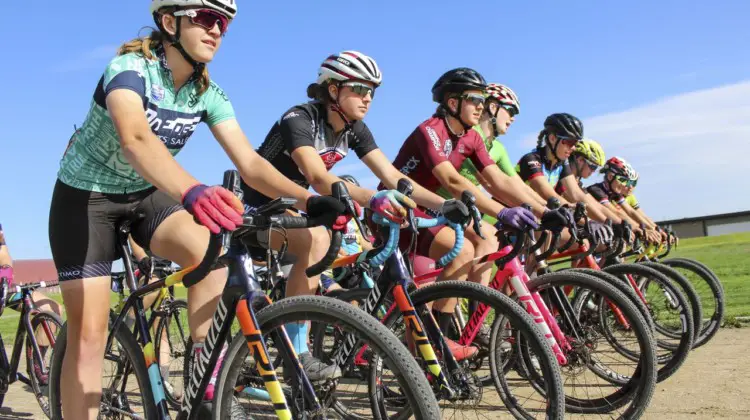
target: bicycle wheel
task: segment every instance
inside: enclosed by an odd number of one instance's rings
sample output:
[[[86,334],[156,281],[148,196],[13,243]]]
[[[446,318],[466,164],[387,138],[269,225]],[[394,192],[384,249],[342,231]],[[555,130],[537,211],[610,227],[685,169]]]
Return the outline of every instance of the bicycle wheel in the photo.
[[[573,413],[600,414],[618,411],[618,418],[638,419],[647,407],[655,390],[657,373],[655,347],[655,341],[646,322],[630,300],[613,286],[585,274],[568,271],[545,274],[530,281],[527,286],[532,293],[539,293],[545,299],[550,310],[556,317],[558,324],[571,347],[564,351],[568,361],[561,369],[565,383],[566,409]],[[594,311],[595,316],[578,319],[579,326],[562,321],[564,316],[576,317],[564,292],[570,289],[589,294],[591,301],[601,309]],[[640,356],[637,362],[633,362],[621,355],[616,349],[608,350],[607,346],[611,344],[613,337],[607,337],[602,324],[612,322],[619,326],[620,345],[625,345],[627,341],[632,342],[632,347]],[[621,315],[616,315],[612,308],[616,308]],[[634,367],[627,363],[638,363]],[[622,324],[621,317],[628,327]]]
[[[624,282],[629,282],[628,275],[637,283],[642,285],[640,289],[648,303],[649,316],[654,321],[655,327],[654,334],[657,344],[657,361],[660,365],[657,377],[657,382],[661,382],[675,373],[685,361],[692,348],[695,335],[695,326],[690,305],[684,293],[666,276],[655,270],[640,264],[616,264],[605,268],[604,272],[614,276]],[[622,354],[634,360],[639,355],[624,348],[618,348]]]
[[[660,262],[682,273],[694,287],[699,297],[702,306],[703,316],[698,337],[693,344],[693,348],[699,347],[711,340],[718,331],[724,319],[725,309],[724,290],[717,276],[705,265],[697,261],[686,258],[672,258]]]
[[[274,330],[287,323],[303,321],[330,324],[334,328],[353,333],[355,337],[370,348],[372,357],[379,357],[378,364],[390,371],[390,376],[383,376],[384,381],[392,380],[402,390],[406,403],[413,408],[416,419],[439,419],[440,413],[437,402],[428,382],[415,360],[390,332],[374,318],[350,304],[329,297],[313,296],[298,296],[281,300],[257,312],[256,316],[260,329],[266,338],[269,350],[276,346],[273,342]],[[227,352],[217,382],[217,396],[220,400],[214,407],[214,419],[228,419],[239,406],[246,413],[247,408],[238,400],[250,394],[255,395],[249,399],[266,404],[260,408],[261,414],[252,414],[253,418],[275,416],[271,402],[261,400],[264,389],[253,362],[247,364],[245,360],[249,355],[247,340],[241,333],[235,336]],[[350,393],[359,395],[352,398],[363,406],[361,410],[370,412],[370,418],[379,418],[383,414],[376,411],[374,396],[368,393],[363,395],[355,390],[351,393],[352,383],[344,378],[316,386],[316,392],[324,409],[332,411],[330,393],[341,391],[343,397]],[[303,408],[294,403],[298,400],[295,389],[282,385],[291,408],[297,417],[306,415]],[[364,407],[363,401],[370,401],[369,408]]]
[[[26,341],[26,364],[32,390],[44,413],[47,417],[51,416],[49,404],[49,371],[55,343],[58,334],[62,327],[62,322],[60,318],[56,313],[49,311],[43,311],[35,314],[30,318],[31,330],[28,334],[33,334],[36,338],[37,349],[42,357],[41,364],[36,361],[34,357],[35,346],[31,338],[27,336]]]
[[[103,381],[107,376],[107,364],[112,363],[113,373],[108,385],[102,389],[102,400],[100,408],[100,417],[109,418],[131,418],[135,416],[149,420],[157,418],[157,412],[142,351],[130,331],[122,324],[115,333],[112,347],[105,349],[103,372]],[[53,350],[53,356],[50,368],[50,377],[49,398],[51,418],[57,420],[63,419],[61,395],[60,390],[63,359],[67,345],[67,322],[62,326]],[[132,389],[133,381],[128,379],[133,373],[139,389]]]
[[[558,363],[542,333],[535,325],[533,318],[508,297],[497,291],[481,285],[465,281],[440,281],[414,290],[410,295],[414,306],[419,312],[439,300],[450,298],[464,299],[475,302],[478,308],[485,305],[490,309],[484,321],[500,323],[512,334],[494,334],[490,336],[489,348],[483,349],[471,362],[462,362],[459,371],[447,372],[446,366],[441,362],[442,370],[455,379],[457,395],[453,400],[443,399],[441,409],[447,417],[476,418],[491,418],[504,414],[523,419],[543,418],[562,419],[565,411],[563,384]],[[508,348],[521,349],[536,360],[537,378],[541,379],[535,387],[530,383],[528,374],[517,369],[509,374],[504,369],[508,364]],[[406,330],[401,311],[394,311],[385,319],[384,324],[397,332],[397,336],[405,340]],[[449,330],[444,332],[446,337],[458,342],[463,332],[455,321]],[[374,390],[382,388],[374,371],[370,373],[370,387]],[[472,326],[470,315],[466,312],[467,328],[479,329],[477,325]],[[395,401],[382,398],[381,403],[385,409]],[[409,406],[402,406],[400,416],[408,416]],[[385,390],[379,393],[386,395],[396,395],[395,390]],[[481,379],[484,375],[490,379],[486,386]],[[467,382],[456,381],[459,377],[470,378]],[[495,396],[487,390],[496,390]],[[475,415],[467,414],[472,409]],[[427,373],[427,366],[422,369]]]
[[[158,310],[159,321],[155,336],[155,350],[157,361],[164,386],[166,400],[172,408],[179,409],[184,391],[183,371],[184,361],[188,354],[187,341],[190,335],[187,317],[187,302],[181,298],[170,301],[163,309]]]
[[[695,289],[689,280],[676,270],[670,267],[660,263],[644,261],[644,262],[637,263],[644,266],[655,269],[663,274],[673,281],[675,285],[681,288],[688,300],[692,311],[694,325],[698,326],[703,324],[703,314],[701,301]],[[694,341],[699,338],[700,328],[695,328],[695,332]]]

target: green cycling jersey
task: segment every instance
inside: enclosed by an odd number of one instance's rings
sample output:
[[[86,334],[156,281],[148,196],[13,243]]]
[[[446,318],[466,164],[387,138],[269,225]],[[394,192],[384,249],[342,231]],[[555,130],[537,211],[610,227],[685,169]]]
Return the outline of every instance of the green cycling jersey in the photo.
[[[488,150],[489,154],[492,159],[504,173],[510,176],[516,175],[516,171],[509,158],[506,150],[503,144],[495,138],[490,138],[486,136],[480,126],[477,125],[472,128],[479,134]],[[478,171],[470,159],[466,159],[458,172],[475,185],[480,184],[477,178]],[[447,199],[453,198],[449,191],[442,186],[436,193]]]
[[[115,89],[125,89],[133,91],[141,97],[144,112],[153,133],[158,136],[173,156],[180,151],[194,131],[199,122],[206,122],[210,127],[236,117],[230,102],[222,90],[213,81],[203,94],[199,94],[197,79],[193,77],[177,91],[174,86],[172,76],[163,51],[160,45],[152,51],[154,59],[148,59],[139,53],[130,53],[118,56],[111,60],[104,72],[94,93],[89,112],[81,128],[75,132],[61,161],[58,177],[65,184],[80,189],[102,193],[121,194],[144,190],[152,186],[138,174],[125,157],[114,125],[107,109],[106,96]]]

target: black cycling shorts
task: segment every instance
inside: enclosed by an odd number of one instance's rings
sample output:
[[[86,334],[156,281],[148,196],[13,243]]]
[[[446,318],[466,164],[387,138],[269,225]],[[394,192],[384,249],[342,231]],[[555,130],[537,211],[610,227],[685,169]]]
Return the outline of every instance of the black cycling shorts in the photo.
[[[109,276],[111,272],[112,262],[123,257],[117,240],[116,227],[128,213],[134,210],[145,215],[145,218],[131,226],[131,234],[136,243],[148,251],[151,239],[157,227],[170,215],[184,208],[169,196],[153,187],[147,190],[126,194],[106,194],[79,189],[67,185],[58,180],[54,188],[49,217],[49,242],[60,281],[105,276]]]

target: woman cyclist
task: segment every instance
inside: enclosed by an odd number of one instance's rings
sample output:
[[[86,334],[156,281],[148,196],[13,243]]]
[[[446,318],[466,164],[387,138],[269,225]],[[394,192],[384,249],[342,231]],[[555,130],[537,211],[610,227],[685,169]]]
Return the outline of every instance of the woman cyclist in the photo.
[[[499,137],[506,134],[510,126],[515,120],[515,116],[520,113],[520,103],[516,94],[508,87],[500,84],[488,83],[486,90],[486,99],[479,123],[471,128],[480,136],[492,159],[501,171],[500,177],[504,182],[499,183],[495,198],[504,203],[517,206],[526,203],[532,205],[532,211],[538,216],[542,216],[547,207],[543,199],[526,185],[516,173],[504,145],[500,142]],[[458,172],[475,185],[482,185],[482,189],[486,190],[490,187],[487,182],[478,172],[471,160],[466,159]],[[446,198],[453,198],[447,188],[441,187],[437,193]],[[485,215],[486,220],[494,223],[495,219],[490,215]]]
[[[522,157],[516,166],[516,170],[524,181],[545,200],[556,197],[562,205],[572,205],[577,202],[586,201],[585,194],[580,187],[572,171],[568,160],[578,142],[583,139],[583,123],[573,115],[565,113],[557,113],[548,116],[545,120],[543,130],[539,132],[537,147]],[[591,230],[598,242],[607,241],[612,238],[612,229],[604,223],[607,219],[605,214],[594,207],[589,214],[591,218]],[[561,236],[563,242],[567,240],[568,232],[564,232]]]
[[[132,226],[132,235],[137,243],[154,254],[186,267],[199,263],[206,252],[210,232],[218,233],[221,228],[233,231],[242,221],[243,205],[232,193],[218,186],[205,186],[183,169],[172,156],[181,150],[199,122],[205,122],[248,184],[268,195],[295,197],[311,215],[341,213],[343,206],[331,197],[316,197],[283,176],[253,150],[238,123],[226,94],[209,77],[206,64],[213,59],[237,10],[235,0],[154,0],[149,7],[157,27],[148,37],[135,39],[124,44],[106,68],[96,88],[89,113],[81,128],[74,134],[62,159],[50,206],[49,239],[67,314],[67,347],[62,368],[61,391],[62,405],[66,418],[93,419],[97,417],[101,398],[101,375],[108,320],[111,265],[119,257],[115,224],[133,210],[146,216]],[[203,281],[188,290],[189,325],[194,343],[203,342],[226,279],[226,270],[215,270]]]
[[[635,172],[630,164],[622,158],[616,156],[609,159],[605,164],[600,171],[604,176],[603,181],[587,187],[587,190],[593,198],[623,219],[628,221],[633,227],[633,232],[644,236],[648,241],[658,243],[662,237],[660,233],[646,225],[641,225],[641,221],[637,212],[630,207],[625,201],[625,195],[628,191],[628,187],[633,183],[632,179],[635,178]]]
[[[283,174],[304,187],[310,187],[322,194],[330,194],[332,184],[342,180],[328,171],[352,150],[388,188],[395,188],[399,180],[406,176],[394,167],[378,147],[367,125],[362,121],[371,106],[375,92],[382,82],[382,74],[374,59],[357,51],[345,51],[328,56],[320,65],[316,82],[308,85],[307,94],[311,101],[293,106],[273,125],[257,152]],[[287,231],[289,253],[298,258],[288,277],[286,292],[289,296],[313,294],[319,283],[319,277],[307,278],[304,272],[309,265],[323,256],[330,240],[327,232],[321,228],[306,230],[313,240],[297,241],[298,231]],[[401,224],[406,213],[402,203],[413,205],[413,201],[394,190],[376,191],[349,184],[349,192],[354,202]],[[326,365],[312,356],[308,346],[309,329],[306,323],[287,325],[287,329],[305,370],[312,381],[338,377],[342,372],[334,365]],[[454,205],[414,183],[413,199],[421,205],[440,211]],[[243,185],[245,202],[248,207],[256,208],[270,201],[274,195]],[[277,233],[262,232],[256,238],[258,247],[278,249],[283,238]]]
[[[466,189],[476,196],[476,205],[481,212],[496,216],[500,223],[519,229],[528,225],[538,226],[533,213],[521,207],[508,208],[484,194],[477,187],[458,172],[465,161],[471,159],[481,177],[486,181],[489,192],[495,195],[507,179],[490,156],[484,143],[478,132],[471,128],[479,123],[485,104],[487,83],[479,73],[470,68],[456,68],[446,72],[437,80],[432,89],[433,100],[439,104],[436,113],[430,118],[420,124],[405,141],[394,161],[394,165],[418,183],[429,190],[436,191],[442,187],[457,199]],[[441,272],[439,279],[466,279],[488,285],[491,274],[491,263],[473,265],[472,259],[498,250],[498,242],[495,236],[496,229],[485,223],[482,227],[483,239],[468,227],[465,232],[466,240],[458,257]],[[454,230],[439,226],[421,231],[416,240],[416,255],[427,258],[414,258],[415,271],[426,269],[418,267],[442,256],[453,247],[455,239]],[[443,319],[452,316],[456,300],[447,300],[432,307],[435,315]],[[475,347],[462,347],[449,341],[453,353],[460,359],[473,356],[477,352]],[[404,250],[411,242],[411,233],[402,230],[401,237],[401,246]],[[426,217],[430,210],[418,207],[414,216]]]

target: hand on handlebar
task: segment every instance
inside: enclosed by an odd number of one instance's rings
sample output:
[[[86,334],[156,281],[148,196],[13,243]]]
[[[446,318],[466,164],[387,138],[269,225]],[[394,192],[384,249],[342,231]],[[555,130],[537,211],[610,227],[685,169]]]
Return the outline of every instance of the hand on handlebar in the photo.
[[[539,225],[533,213],[525,207],[514,207],[510,208],[505,208],[498,213],[497,218],[499,224],[508,227],[518,230],[524,230],[527,226],[536,229],[540,226]]]
[[[598,221],[590,220],[589,223],[589,229],[594,240],[597,244],[608,244],[613,240],[614,234],[611,227]]]
[[[324,226],[329,227],[333,230],[345,230],[351,215],[345,215],[346,209],[345,205],[339,199],[329,196],[313,196],[307,199],[307,216],[314,219],[320,220]]]
[[[413,200],[397,190],[383,190],[378,192],[370,199],[369,207],[372,211],[384,217],[389,221],[403,225],[407,213],[407,208],[415,208],[416,204]]]
[[[194,218],[196,222],[206,227],[214,234],[219,233],[221,228],[232,231],[242,224],[242,218],[244,211],[244,206],[238,197],[228,190],[220,186],[209,186],[202,184],[196,184],[185,192],[182,199],[182,205]]]
[[[451,222],[459,225],[465,228],[471,220],[471,215],[467,206],[463,202],[453,199],[445,201],[440,209],[440,213]]]

